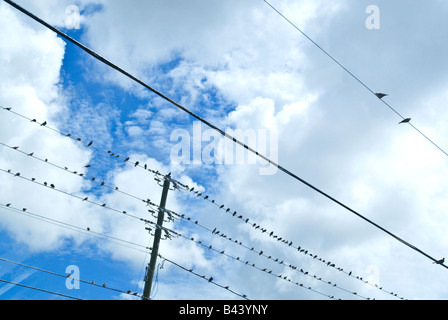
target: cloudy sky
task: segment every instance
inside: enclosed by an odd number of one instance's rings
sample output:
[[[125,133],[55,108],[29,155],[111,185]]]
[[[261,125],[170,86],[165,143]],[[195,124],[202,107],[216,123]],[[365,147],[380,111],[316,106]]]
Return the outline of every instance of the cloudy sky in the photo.
[[[62,299],[67,298],[3,282],[8,281],[84,299],[134,299],[126,291],[141,294],[153,236],[144,229],[156,221],[143,199],[159,204],[162,188],[143,164],[195,189],[169,191],[166,207],[184,217],[163,225],[182,235],[162,242],[152,299],[241,299],[243,294],[250,299],[447,299],[448,270],[281,171],[243,154],[242,161],[219,161],[229,152],[239,153],[242,148],[230,145],[204,124],[80,50],[2,1],[0,5],[0,183],[0,299]],[[439,0],[315,1],[271,0],[271,4],[373,91],[390,94],[383,99],[441,148],[437,147],[398,116],[262,0],[119,1],[115,0],[16,0],[17,3],[222,130],[244,130],[255,135],[246,142],[288,170],[434,258],[448,257],[447,208],[448,128],[447,29],[439,28],[448,14],[448,3]],[[12,263],[19,263],[64,275],[77,270],[81,284],[72,289],[65,278]],[[373,14],[366,8],[376,5],[375,28],[367,28]]]

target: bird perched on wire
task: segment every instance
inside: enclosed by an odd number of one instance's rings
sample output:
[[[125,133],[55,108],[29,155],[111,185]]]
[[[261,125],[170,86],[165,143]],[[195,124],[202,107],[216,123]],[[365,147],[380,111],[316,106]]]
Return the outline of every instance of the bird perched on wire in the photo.
[[[433,264],[443,264],[445,262],[445,258],[443,258],[437,261],[433,262]]]
[[[411,118],[407,118],[405,119],[400,122],[399,123],[399,124],[408,123],[411,121]]]
[[[42,126],[46,126],[47,124],[47,122],[45,121],[40,125]]]
[[[388,96],[388,94],[380,93],[375,93],[376,96],[380,99],[384,98],[384,97]]]

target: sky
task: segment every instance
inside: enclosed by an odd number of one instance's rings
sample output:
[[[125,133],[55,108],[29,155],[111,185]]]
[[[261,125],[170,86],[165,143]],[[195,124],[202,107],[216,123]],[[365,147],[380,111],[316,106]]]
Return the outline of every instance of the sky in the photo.
[[[145,199],[158,206],[163,191],[153,172],[168,175],[189,188],[170,188],[166,205],[178,219],[164,222],[172,237],[161,242],[151,300],[281,300],[448,299],[446,269],[301,182],[234,145],[190,115],[92,57],[2,1],[0,7],[0,233],[0,300],[56,300],[60,299],[117,300],[140,299],[152,244],[155,218]],[[15,2],[223,131],[241,135],[243,141],[289,171],[435,259],[448,258],[447,210],[448,91],[447,28],[439,28],[448,13],[448,3],[436,0],[316,1],[270,0],[270,4],[313,40],[314,44],[262,0],[121,1],[115,0],[19,0]],[[403,119],[356,80],[353,75],[374,92],[388,93],[384,101],[413,125],[398,123]],[[46,292],[23,287],[19,284],[50,291]],[[72,273],[80,282],[63,276]]]

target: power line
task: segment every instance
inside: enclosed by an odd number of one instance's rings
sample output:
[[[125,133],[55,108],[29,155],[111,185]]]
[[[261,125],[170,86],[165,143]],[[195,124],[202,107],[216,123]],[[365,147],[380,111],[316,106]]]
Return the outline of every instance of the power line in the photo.
[[[83,144],[86,148],[91,148],[109,155],[110,158],[121,159],[119,154],[114,152],[110,150],[103,149],[95,145],[93,141],[88,142],[84,142],[84,139],[81,137],[75,137],[70,133],[65,133],[55,128],[51,127],[47,121],[41,122],[34,118],[32,119],[13,110],[13,108],[0,106],[3,111],[7,111],[29,121],[31,123],[37,124],[40,128],[44,128],[52,131],[72,140],[77,143]],[[137,161],[132,161],[129,157],[124,159],[124,163],[132,165],[135,167],[139,167],[144,169],[154,174],[154,175],[163,176],[159,171],[149,168],[146,164],[142,165]]]
[[[5,143],[0,141],[0,145],[22,154],[26,156],[37,160],[41,162],[59,169],[65,172],[73,174],[79,177],[96,184],[101,187],[107,188],[115,192],[117,192],[140,201],[148,203],[152,201],[149,199],[144,199],[124,191],[116,186],[111,186],[102,181],[99,180],[94,177],[88,177],[86,173],[81,170],[77,171],[70,170],[68,167],[59,165],[52,162],[46,158],[44,159],[37,156],[32,152],[26,152],[22,150],[16,146],[14,147]],[[157,176],[162,174],[155,174],[157,182]],[[156,171],[149,169],[152,172],[156,172]]]
[[[289,176],[305,185],[338,205],[394,238],[403,244],[434,262],[440,261],[410,243],[402,239],[395,234],[362,215],[350,207],[288,170],[237,139],[193,112],[186,108],[129,73],[106,59],[95,52],[58,29],[52,26],[12,1],[8,0],[3,0],[13,7],[47,28],[51,30],[75,45],[96,59],[114,69],[168,102],[179,109],[185,112],[219,133],[226,138],[243,147],[252,153],[253,153]],[[444,267],[448,269],[448,265],[440,264]]]
[[[403,120],[406,118],[403,116],[395,109],[388,103],[382,99],[381,95],[374,91],[350,71],[341,63],[336,59],[327,51],[316,42],[304,32],[296,25],[271,4],[267,0],[263,0],[266,4],[286,21],[298,31],[314,45],[333,61],[360,84],[371,93],[380,99],[380,101],[384,103],[387,107],[395,113]],[[448,157],[448,153],[444,151],[444,150],[428,137],[408,121],[408,123],[420,134],[432,144],[441,151]]]
[[[75,281],[93,286],[99,287],[105,289],[114,291],[119,292],[125,294],[131,294],[130,291],[125,292],[125,291],[117,289],[107,286],[104,284],[102,285],[92,282],[74,278],[70,275],[66,275],[58,273],[44,269],[33,266],[28,265],[3,258],[0,257],[0,260],[6,262],[17,265],[23,267],[35,270],[49,274],[57,276],[64,278],[69,278]]]
[[[246,294],[244,294],[238,293],[229,288],[229,286],[225,286],[216,282],[213,278],[214,277],[206,277],[205,275],[201,275],[195,272],[191,269],[189,269],[173,261],[166,258],[160,254],[158,256],[162,259],[167,261],[181,269],[190,273],[209,282],[210,283],[222,288],[236,295],[241,297],[246,300],[249,300]]]
[[[83,202],[89,203],[117,213],[119,213],[141,221],[145,223],[154,224],[154,222],[145,219],[129,213],[125,210],[120,210],[109,206],[105,203],[101,204],[102,203],[92,201],[86,197],[77,196],[57,188],[52,184],[45,182],[42,183],[37,181],[33,178],[28,178],[23,176],[20,172],[14,173],[10,170],[7,170],[0,168],[0,172],[6,173],[11,175],[14,177],[22,179],[47,188],[54,191],[59,192],[77,199]]]
[[[52,291],[47,290],[36,287],[31,286],[18,283],[2,279],[0,279],[0,282],[3,282],[9,284],[16,285],[22,287],[39,291],[47,293],[54,295],[62,296],[63,297],[72,299],[77,300],[82,300],[82,299],[68,295],[63,294]]]
[[[122,239],[105,234],[100,233],[96,232],[89,227],[84,228],[58,220],[47,217],[34,213],[28,209],[25,210],[15,207],[9,203],[5,205],[0,203],[0,207],[6,210],[12,211],[12,212],[24,215],[27,217],[32,218],[48,223],[74,231],[83,233],[92,237],[104,238],[108,241],[112,242],[119,245],[146,253],[147,253],[148,246],[141,245],[134,242]],[[139,249],[135,247],[141,248]]]

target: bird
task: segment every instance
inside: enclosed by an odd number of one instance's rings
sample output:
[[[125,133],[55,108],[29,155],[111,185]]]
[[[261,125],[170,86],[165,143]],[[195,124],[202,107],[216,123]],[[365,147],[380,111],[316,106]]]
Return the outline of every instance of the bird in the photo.
[[[445,258],[443,258],[437,261],[433,262],[433,264],[443,264],[445,262]]]
[[[207,281],[209,282],[212,282],[213,281],[213,277],[209,277],[211,278]]]
[[[135,164],[135,166],[136,168],[139,164],[138,160]]]
[[[90,165],[86,165],[85,168],[90,168],[92,166]]]
[[[388,94],[380,93],[375,93],[376,96],[380,99],[384,98],[384,97],[388,96]]]
[[[123,161],[126,162],[127,162],[131,159],[129,158],[127,158]]]
[[[42,126],[46,126],[47,124],[47,122],[45,121],[40,125]]]
[[[33,119],[29,122],[34,122],[34,123],[38,121],[35,119]]]
[[[19,147],[17,146],[16,146],[11,149],[18,150]]]
[[[88,199],[88,197],[87,197],[83,199],[83,201],[87,201]]]
[[[7,111],[9,111],[13,108],[10,107],[5,108]]]
[[[87,227],[87,231],[90,231],[90,229],[91,228]]]
[[[24,213],[27,209],[28,208],[23,208],[22,210]]]
[[[7,206],[5,207],[10,207],[11,203],[9,203],[5,205]]]
[[[91,141],[90,143],[89,141],[88,147],[90,147],[93,143],[93,141]]]
[[[52,184],[49,186],[54,189],[56,187],[54,186],[56,185]]]
[[[31,152],[31,153],[27,155],[31,157],[34,155],[34,152]]]
[[[20,173],[19,172],[15,174],[16,177],[20,176]]]
[[[405,119],[400,122],[399,123],[399,124],[408,123],[411,121],[411,118],[407,118]]]

